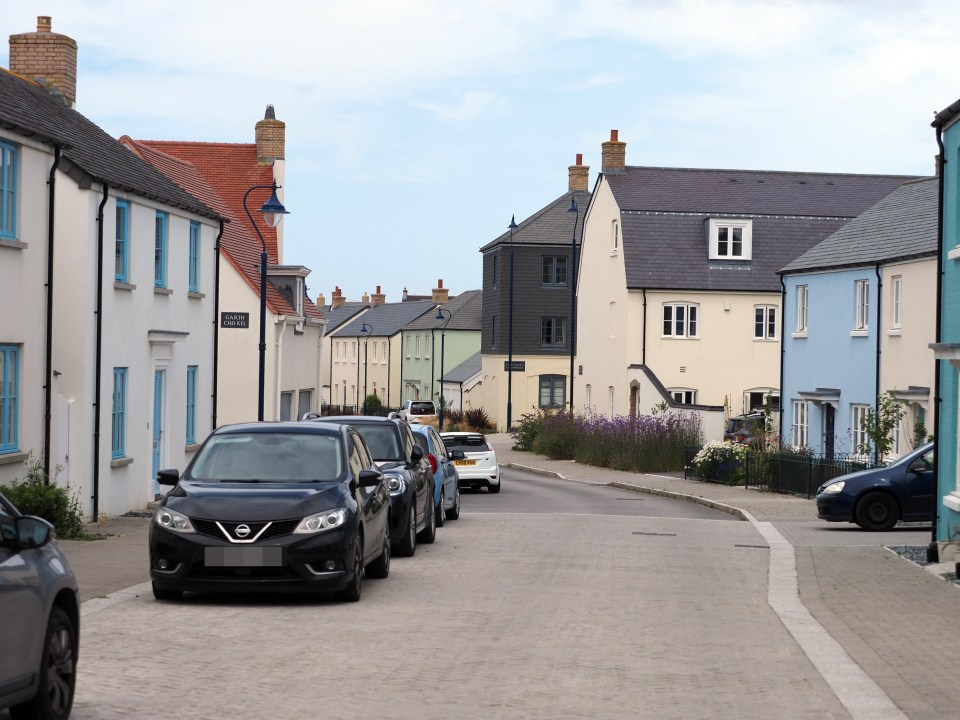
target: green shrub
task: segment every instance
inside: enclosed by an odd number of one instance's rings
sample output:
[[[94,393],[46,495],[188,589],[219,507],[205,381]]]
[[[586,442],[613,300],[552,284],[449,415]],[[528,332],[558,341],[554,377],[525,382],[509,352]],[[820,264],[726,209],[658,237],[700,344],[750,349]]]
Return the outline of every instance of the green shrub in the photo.
[[[366,395],[365,405],[366,403],[366,414],[375,415],[379,414],[382,407],[382,402],[378,395],[374,394]]]
[[[26,477],[22,480],[14,480],[11,485],[2,487],[3,494],[25,515],[37,515],[54,525],[58,537],[66,539],[82,537],[85,533],[85,525],[78,499],[70,495],[68,490],[48,481],[41,460],[31,458],[26,461]]]
[[[514,441],[513,449],[523,451],[533,451],[534,444],[538,436],[542,430],[545,417],[542,411],[537,410],[536,412],[522,415],[519,422],[514,428],[509,431]]]
[[[491,428],[491,423],[488,415],[482,407],[467,409],[464,413],[464,421],[470,426],[478,430],[485,430]]]

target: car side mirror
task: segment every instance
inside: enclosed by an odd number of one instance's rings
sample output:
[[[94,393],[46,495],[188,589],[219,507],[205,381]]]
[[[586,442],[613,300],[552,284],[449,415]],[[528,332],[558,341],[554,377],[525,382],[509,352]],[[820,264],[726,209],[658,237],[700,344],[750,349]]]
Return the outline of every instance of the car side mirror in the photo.
[[[382,472],[378,470],[366,469],[359,472],[359,483],[360,487],[374,487],[378,485],[382,482]]]
[[[158,471],[156,478],[159,485],[175,486],[179,479],[179,471],[176,469],[163,469]]]
[[[47,521],[39,517],[31,516],[23,516],[16,519],[16,541],[18,546],[22,549],[30,549],[40,547],[48,543],[52,536],[53,532],[53,525]]]
[[[424,452],[422,448],[418,445],[414,445],[411,453],[410,466],[417,465],[424,456]]]
[[[450,458],[455,461],[458,460],[462,460],[466,458],[464,451],[460,450],[449,451]]]
[[[924,472],[931,469],[924,460],[923,458],[919,458],[910,465],[908,469],[912,472],[917,473]]]

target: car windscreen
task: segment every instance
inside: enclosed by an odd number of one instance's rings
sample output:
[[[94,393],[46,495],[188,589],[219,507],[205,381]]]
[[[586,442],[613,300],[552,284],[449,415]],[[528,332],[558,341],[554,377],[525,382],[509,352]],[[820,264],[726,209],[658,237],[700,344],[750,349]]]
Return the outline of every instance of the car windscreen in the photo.
[[[480,435],[472,435],[470,436],[463,436],[443,437],[444,444],[448,451],[452,451],[459,450],[465,452],[484,452],[490,449],[487,444],[484,437]]]
[[[189,470],[190,479],[202,482],[304,482],[330,481],[340,479],[345,469],[342,447],[338,436],[306,433],[255,433],[241,434],[229,433],[210,437],[199,452]]]
[[[377,461],[396,461],[404,459],[401,454],[398,435],[395,425],[391,422],[377,425],[358,425],[354,427],[359,432],[368,448],[373,459]]]

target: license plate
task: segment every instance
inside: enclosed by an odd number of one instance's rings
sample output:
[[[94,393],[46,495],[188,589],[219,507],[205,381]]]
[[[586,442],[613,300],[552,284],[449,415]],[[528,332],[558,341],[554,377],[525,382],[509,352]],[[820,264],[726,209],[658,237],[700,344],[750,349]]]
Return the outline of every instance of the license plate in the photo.
[[[278,547],[205,547],[205,566],[210,567],[277,567],[282,565],[282,548]]]
[[[462,460],[455,460],[454,462],[455,466],[472,466],[477,464],[477,461],[472,459],[466,459]]]

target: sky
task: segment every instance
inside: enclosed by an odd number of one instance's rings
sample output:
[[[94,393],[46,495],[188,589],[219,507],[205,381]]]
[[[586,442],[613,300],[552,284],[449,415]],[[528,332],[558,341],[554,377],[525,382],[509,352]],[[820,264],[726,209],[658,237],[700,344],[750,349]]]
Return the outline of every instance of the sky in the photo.
[[[268,3],[245,0],[4,0],[0,5],[0,30],[6,35],[35,31],[37,15],[52,15],[53,30],[78,41],[77,110],[117,138],[249,143],[268,103],[286,125],[284,263],[309,267],[308,294],[329,296],[336,285],[350,301],[381,288],[390,303],[403,294],[429,294],[441,278],[452,295],[481,287],[482,258],[478,249],[567,191],[568,168],[582,152],[592,189],[600,169],[601,144],[617,128],[628,165],[931,175],[937,153],[932,114],[960,98],[959,2],[955,0],[502,0],[274,0]],[[0,66],[9,67],[9,45],[0,42]]]

